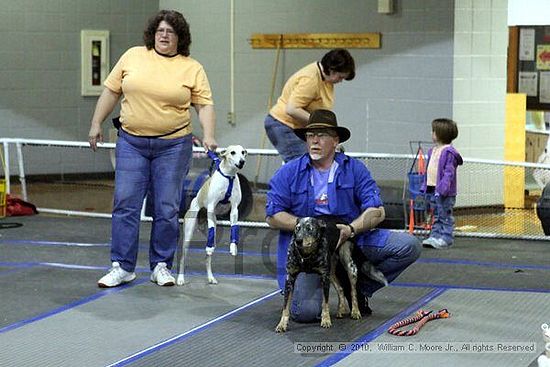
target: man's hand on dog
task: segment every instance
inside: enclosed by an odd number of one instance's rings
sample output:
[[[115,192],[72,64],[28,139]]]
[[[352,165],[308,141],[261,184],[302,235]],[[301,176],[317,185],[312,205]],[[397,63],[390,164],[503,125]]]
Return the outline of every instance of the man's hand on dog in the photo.
[[[340,234],[338,243],[336,247],[337,249],[338,247],[352,236],[352,231],[349,225],[345,224],[336,224],[336,227],[340,230]]]

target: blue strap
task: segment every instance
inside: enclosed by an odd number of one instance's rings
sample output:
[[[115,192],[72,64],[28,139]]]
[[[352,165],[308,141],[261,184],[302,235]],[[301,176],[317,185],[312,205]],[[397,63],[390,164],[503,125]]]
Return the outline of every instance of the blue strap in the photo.
[[[216,164],[216,168],[218,168],[221,160],[220,159],[216,153],[214,151],[208,150],[207,153],[208,157]]]
[[[232,225],[231,228],[231,242],[237,244],[238,244],[239,240],[239,225]]]
[[[235,177],[225,175],[220,169],[219,166],[221,162],[220,158],[218,156],[214,151],[208,150],[207,154],[209,158],[211,158],[216,167],[216,170],[224,177],[229,180],[229,184],[223,199],[220,202],[221,204],[225,204],[229,203],[229,200],[231,196],[233,185],[233,184]]]
[[[236,177],[232,177],[224,175],[219,169],[219,166],[217,170],[223,177],[224,177],[228,179],[229,181],[229,183],[225,194],[223,199],[220,202],[220,203],[225,204],[229,203],[229,199],[230,199],[233,187],[234,179]]]
[[[206,247],[214,247],[215,245],[214,241],[215,239],[215,229],[214,227],[210,227],[209,229],[208,227],[208,234]]]

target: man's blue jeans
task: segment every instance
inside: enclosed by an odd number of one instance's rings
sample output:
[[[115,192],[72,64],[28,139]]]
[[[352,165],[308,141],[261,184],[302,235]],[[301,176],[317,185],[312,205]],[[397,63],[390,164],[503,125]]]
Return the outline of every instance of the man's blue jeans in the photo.
[[[409,266],[417,260],[421,252],[421,244],[417,238],[405,232],[394,232],[392,231],[384,247],[364,246],[361,249],[363,253],[371,262],[374,266],[384,274],[390,283]],[[291,305],[291,316],[294,321],[299,322],[314,322],[320,319],[322,300],[323,294],[319,275],[302,273],[298,275],[295,285],[293,297]],[[383,285],[368,278],[360,277],[359,288],[363,296],[371,297],[375,291],[383,287]]]
[[[115,152],[116,160],[114,200],[112,218],[112,237],[111,260],[119,262],[123,269],[131,272],[135,270],[137,259],[141,208],[146,194],[150,190],[153,200],[153,219],[150,240],[149,258],[151,271],[158,262],[164,262],[171,268],[179,236],[179,226],[178,217],[184,179],[188,172],[192,155],[192,138],[191,134],[175,139],[145,138],[133,136],[120,129]]]
[[[361,249],[366,258],[380,271],[384,274],[389,283],[395,280],[404,270],[418,259],[421,253],[422,246],[419,240],[414,236],[405,232],[394,232],[392,231],[384,247],[364,246]],[[369,278],[360,277],[359,287],[364,296],[371,298],[373,293],[383,287],[383,284],[377,282]]]
[[[277,120],[270,115],[267,115],[264,122],[265,131],[269,139],[281,156],[285,163],[306,153],[307,149],[306,143],[296,136],[291,128]]]

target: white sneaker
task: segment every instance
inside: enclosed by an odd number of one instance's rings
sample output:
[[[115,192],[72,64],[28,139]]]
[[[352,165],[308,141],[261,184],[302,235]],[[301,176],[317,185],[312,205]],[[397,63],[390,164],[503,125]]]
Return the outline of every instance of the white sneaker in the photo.
[[[422,241],[422,245],[425,247],[433,247],[433,246],[435,243],[436,239],[432,237],[428,237]]]
[[[435,249],[447,249],[453,244],[445,242],[442,238],[429,238],[425,240],[422,243],[424,247],[431,247]]]
[[[167,267],[166,263],[160,261],[155,267],[151,276],[151,281],[161,286],[171,286],[175,285],[175,278],[171,275],[170,271]]]
[[[98,286],[101,288],[107,288],[119,286],[119,285],[133,281],[136,277],[135,272],[128,272],[121,268],[119,262],[113,262],[112,267],[106,275],[101,278],[98,282]]]

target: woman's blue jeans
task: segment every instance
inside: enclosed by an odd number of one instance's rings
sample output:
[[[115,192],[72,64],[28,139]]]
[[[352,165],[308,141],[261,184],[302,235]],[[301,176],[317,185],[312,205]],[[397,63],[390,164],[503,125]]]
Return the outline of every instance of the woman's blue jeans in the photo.
[[[153,219],[150,240],[149,258],[151,271],[158,262],[164,262],[171,268],[179,237],[179,224],[178,217],[184,179],[188,172],[192,155],[192,138],[191,134],[175,139],[148,138],[133,136],[120,129],[115,152],[116,159],[114,201],[113,206],[111,260],[119,262],[123,269],[130,272],[134,271],[137,262],[141,208],[146,194],[150,192],[153,199]]]
[[[291,128],[277,120],[270,115],[267,115],[264,122],[265,131],[270,141],[279,153],[285,163],[306,153],[307,149],[306,143],[296,136]]]

